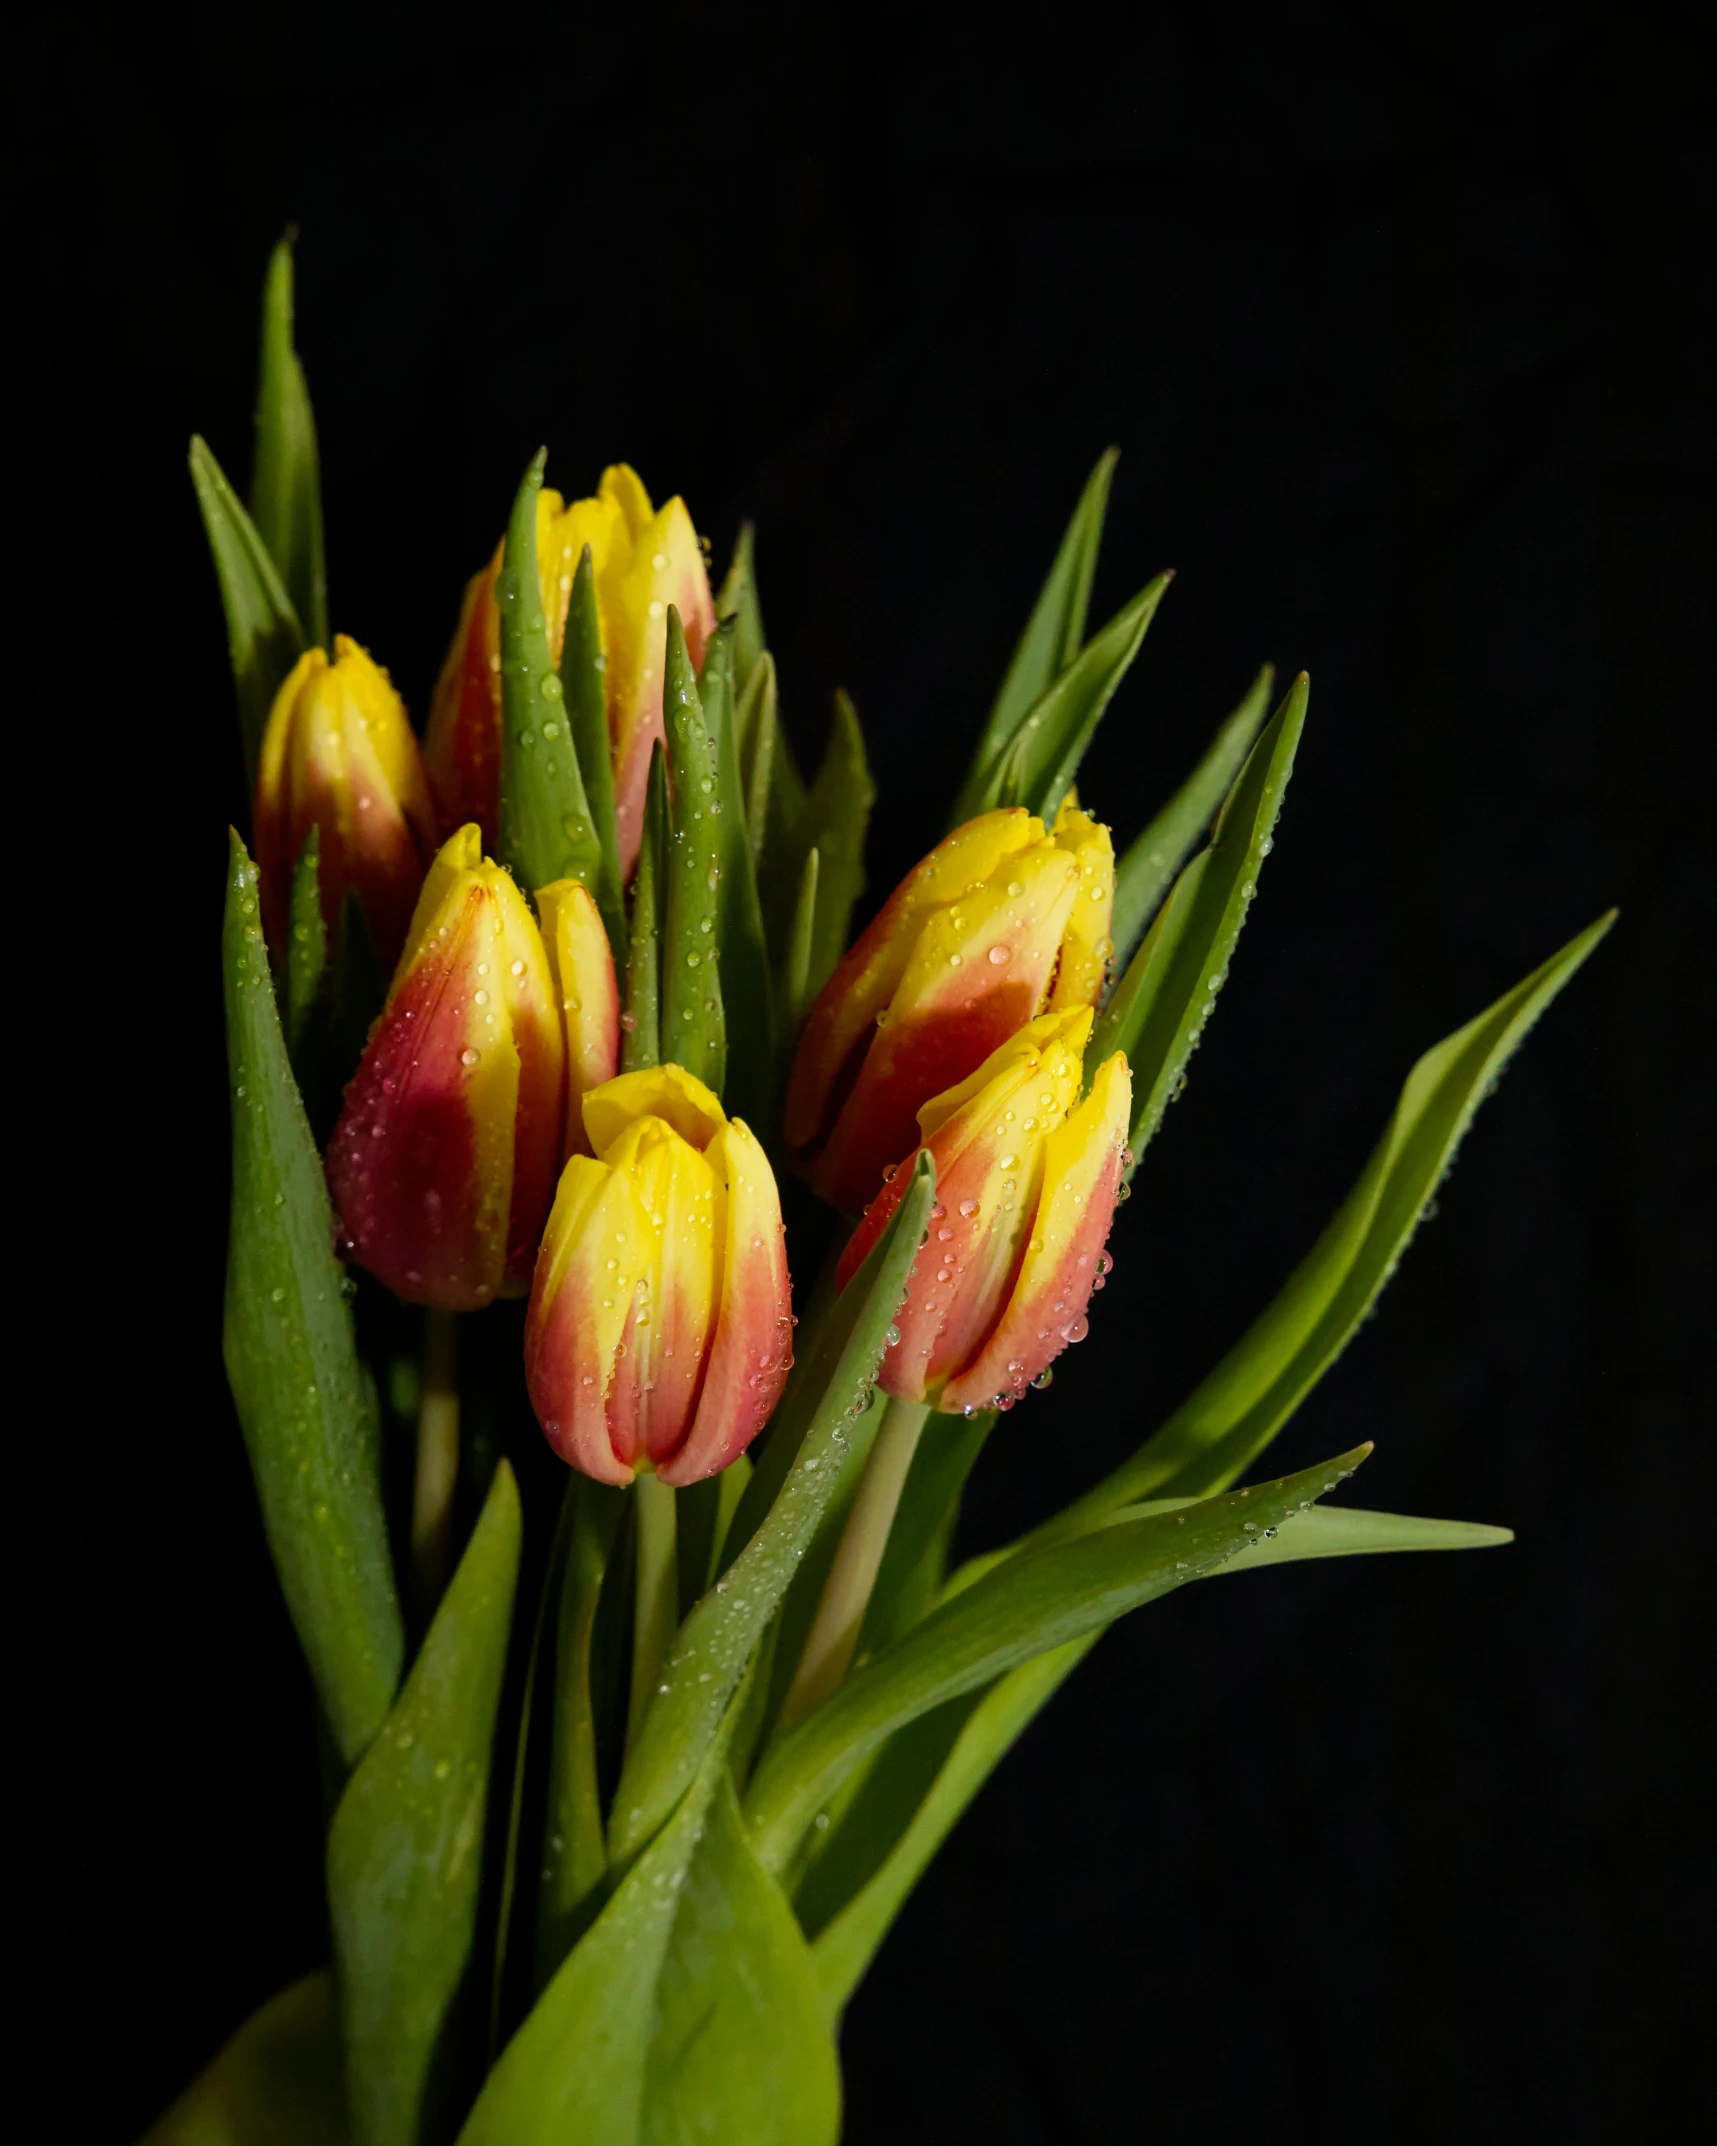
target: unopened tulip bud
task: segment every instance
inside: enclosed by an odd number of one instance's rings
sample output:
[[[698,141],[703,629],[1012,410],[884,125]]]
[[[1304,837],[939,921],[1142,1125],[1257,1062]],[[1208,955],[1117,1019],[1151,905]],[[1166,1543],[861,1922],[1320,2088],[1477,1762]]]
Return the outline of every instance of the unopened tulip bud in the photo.
[[[620,1010],[617,977],[609,939],[590,891],[580,882],[565,879],[538,891],[536,902],[551,975],[563,1017],[567,1068],[566,1153],[592,1153],[581,1110],[585,1095],[614,1078],[619,1064]]]
[[[575,1155],[565,1164],[538,1260],[526,1330],[526,1373],[531,1399],[550,1443],[563,1460],[600,1481],[625,1485],[646,1469],[677,1487],[717,1472],[743,1451],[770,1416],[791,1362],[790,1291],[777,1186],[760,1144],[741,1121],[727,1119],[712,1091],[676,1065],[625,1074],[584,1096],[583,1116],[593,1155]]]
[[[789,1150],[820,1196],[854,1213],[876,1194],[883,1169],[912,1146],[921,1105],[969,1076],[1008,1038],[1042,1012],[1092,1007],[1102,991],[1110,944],[1115,866],[1108,831],[1069,803],[1050,832],[1025,809],[995,810],[955,830],[909,874],[833,973],[805,1021],[787,1090],[785,1132]]]
[[[892,1396],[952,1413],[1011,1407],[1067,1344],[1084,1338],[1088,1300],[1108,1263],[1104,1250],[1123,1170],[1132,1089],[1126,1059],[1117,1052],[1098,1069],[1088,1095],[1079,1100],[1083,1051],[1093,1023],[1089,1008],[1044,1015],[1026,1026],[962,1084],[926,1104],[920,1114],[921,1141],[935,1159],[938,1202],[879,1381]],[[914,1148],[868,1211],[842,1256],[837,1279],[844,1288],[886,1225],[910,1179]]]
[[[399,955],[435,841],[435,814],[418,744],[388,675],[353,639],[336,635],[332,663],[319,647],[305,651],[280,688],[264,731],[255,805],[256,846],[265,928],[277,959],[287,944],[292,874],[312,827],[319,831],[319,881],[324,917],[332,930],[348,891],[356,897],[380,958],[390,967]]]
[[[326,1160],[345,1253],[403,1298],[446,1310],[475,1310],[500,1295],[525,1292],[561,1158],[565,1095],[565,1048],[560,997],[538,927],[511,877],[484,858],[475,825],[450,837],[430,867],[388,998],[351,1084]]]
[[[683,502],[676,497],[656,512],[634,471],[618,464],[605,471],[596,497],[569,502],[545,486],[537,500],[538,569],[551,653],[560,659],[574,575],[586,544],[591,548],[603,652],[622,872],[629,878],[638,852],[651,743],[660,736],[667,606],[678,605],[694,665],[699,668],[715,619],[701,549]],[[460,621],[436,688],[425,750],[443,827],[476,820],[487,847],[495,845],[499,805],[501,726],[500,626],[494,586],[503,561],[503,545],[467,586]]]

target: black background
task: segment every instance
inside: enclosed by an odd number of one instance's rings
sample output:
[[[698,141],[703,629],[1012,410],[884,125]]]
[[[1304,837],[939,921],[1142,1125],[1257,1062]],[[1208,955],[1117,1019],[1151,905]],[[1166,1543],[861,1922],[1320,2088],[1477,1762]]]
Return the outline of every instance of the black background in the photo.
[[[1710,1190],[1710,230],[1700,204],[1702,106],[1685,25],[1502,3],[1464,20],[1441,8],[1140,11],[1125,30],[1078,6],[1020,19],[936,9],[411,10],[80,12],[21,71],[24,337],[81,396],[68,434],[13,405],[14,460],[50,444],[85,563],[41,552],[14,597],[15,634],[41,603],[62,699],[14,715],[66,786],[98,774],[107,841],[16,825],[75,879],[97,986],[49,1108],[75,1162],[62,1257],[103,1299],[56,1360],[85,1396],[47,1409],[53,1481],[78,1493],[51,1624],[69,1642],[35,1744],[71,1843],[40,1996],[81,2030],[68,2136],[130,2137],[250,2008],[322,1955],[314,1773],[295,1649],[272,1583],[218,1359],[226,1126],[215,958],[224,820],[242,810],[219,614],[182,459],[193,426],[245,477],[259,274],[280,228],[300,224],[300,337],[322,433],[334,622],[372,647],[421,714],[466,575],[486,556],[537,441],[569,492],[624,455],[726,549],[749,513],[792,734],[812,760],[837,682],[865,717],[881,796],[870,847],[872,902],[926,845],[1085,472],[1107,442],[1123,449],[1096,598],[1101,617],[1165,564],[1180,574],[1086,769],[1084,794],[1127,837],[1173,785],[1263,658],[1315,681],[1300,765],[1229,991],[1120,1225],[1091,1343],[998,1432],[970,1504],[976,1546],[1092,1479],[1170,1407],[1267,1299],[1360,1167],[1409,1063],[1613,902],[1622,921],[1508,1074],[1379,1316],[1282,1438],[1284,1467],[1377,1438],[1361,1502],[1509,1523],[1518,1545],[1482,1556],[1305,1567],[1178,1596],[1119,1629],[1031,1732],[920,1887],[845,2029],[850,2142],[1632,2140],[1680,2135],[1710,2013],[1709,1654],[1702,1638],[1710,1404],[1694,1377]]]

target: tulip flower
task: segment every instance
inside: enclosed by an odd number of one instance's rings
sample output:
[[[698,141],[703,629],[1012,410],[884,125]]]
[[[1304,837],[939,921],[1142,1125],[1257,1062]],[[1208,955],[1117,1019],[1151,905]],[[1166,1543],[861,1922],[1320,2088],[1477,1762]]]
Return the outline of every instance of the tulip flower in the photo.
[[[921,1105],[971,1075],[1005,1040],[1042,1012],[1094,1006],[1103,986],[1113,904],[1114,868],[1109,832],[1069,802],[1047,834],[1041,821],[1021,808],[989,812],[953,831],[906,877],[831,976],[805,1021],[788,1087],[784,1134],[792,1157],[822,1198],[855,1213],[877,1193],[882,1171],[912,1144]]]
[[[536,1268],[525,1339],[527,1385],[544,1432],[560,1457],[596,1480],[623,1486],[649,1470],[670,1486],[684,1486],[720,1470],[742,1452],[770,1416],[791,1362],[790,1291],[777,1186],[762,1148],[742,1121],[727,1119],[711,1090],[672,1064],[622,1075],[583,1097],[583,1117],[593,1156],[573,1155],[562,1174]]]
[[[715,619],[702,552],[686,506],[678,496],[656,511],[638,477],[627,465],[606,469],[595,497],[567,503],[549,487],[537,495],[538,568],[552,654],[559,661],[574,576],[585,545],[591,549],[603,649],[622,872],[629,879],[637,858],[652,743],[661,736],[667,607],[678,606],[694,667],[699,668]],[[487,847],[495,842],[499,800],[501,698],[499,616],[494,591],[505,545],[467,586],[459,623],[435,691],[425,751],[444,827],[475,819]]]
[[[451,836],[430,867],[383,1013],[375,1025],[328,1150],[327,1170],[344,1252],[405,1299],[445,1310],[469,1310],[526,1289],[561,1158],[566,1052],[555,973],[529,908],[509,875],[485,859],[474,824]]]
[[[355,895],[383,963],[397,960],[435,841],[433,801],[415,737],[388,675],[354,640],[336,635],[333,663],[321,648],[307,649],[280,687],[264,731],[255,804],[256,846],[265,929],[277,959],[287,947],[292,873],[312,827],[319,830],[319,881],[324,917],[332,929],[348,891]]]
[[[608,935],[589,890],[577,881],[563,880],[539,891],[536,898],[545,950],[563,1017],[567,1075],[565,1153],[592,1153],[581,1110],[586,1093],[612,1080],[619,1066],[620,1010],[617,977]]]
[[[966,1081],[929,1101],[918,1115],[923,1144],[935,1158],[938,1203],[879,1382],[894,1397],[956,1414],[1012,1405],[1067,1344],[1085,1338],[1088,1298],[1108,1266],[1104,1250],[1124,1166],[1131,1092],[1128,1064],[1119,1052],[1102,1064],[1082,1102],[1079,1098],[1083,1055],[1094,1017],[1085,1007],[1037,1017],[1006,1042]],[[841,1257],[836,1280],[844,1288],[880,1234],[909,1181],[915,1148],[872,1204]]]

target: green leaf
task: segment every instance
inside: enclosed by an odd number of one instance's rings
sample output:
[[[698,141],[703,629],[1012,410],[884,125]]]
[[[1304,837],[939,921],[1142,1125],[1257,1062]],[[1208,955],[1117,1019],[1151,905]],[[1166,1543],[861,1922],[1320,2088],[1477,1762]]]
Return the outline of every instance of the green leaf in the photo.
[[[554,666],[538,568],[536,514],[547,450],[539,450],[521,482],[509,520],[503,564],[494,587],[499,613],[502,696],[502,739],[497,857],[530,892],[570,877],[586,885],[599,903],[616,890],[605,879],[603,849],[582,778],[561,678]]]
[[[1099,460],[1085,486],[1012,659],[961,786],[949,824],[961,825],[986,807],[976,801],[984,792],[986,775],[1005,752],[1026,716],[1079,654],[1083,641],[1090,594],[1117,449],[1109,448]]]
[[[639,856],[632,887],[632,910],[626,979],[626,1011],[622,1026],[621,1067],[626,1072],[653,1067],[661,1062],[661,967],[669,809],[665,752],[659,740],[652,748]]]
[[[712,1796],[726,1769],[726,1742],[735,1709],[731,1707],[716,1736],[710,1739],[666,1823],[620,1883],[597,1920],[574,1947],[491,2072],[458,2140],[464,2146],[639,2146],[647,2060],[656,2018],[656,1992],[692,1858],[701,1839]]]
[[[1020,1551],[940,1607],[866,1666],[855,1671],[767,1755],[750,1785],[745,1814],[761,1860],[771,1871],[783,1868],[822,1803],[853,1768],[907,1722],[1212,1570],[1242,1550],[1250,1534],[1285,1522],[1353,1471],[1371,1450],[1368,1445],[1315,1469],[1177,1511],[1099,1528],[1082,1536]]]
[[[782,1050],[789,1057],[812,999],[811,979],[821,853],[814,846],[805,858],[787,942],[780,995],[783,1011]]]
[[[891,1741],[842,1823],[841,1833],[815,1866],[797,1905],[813,1935],[812,1949],[828,2014],[837,2019],[910,1893],[960,1817],[1019,1736],[1102,1635],[1100,1629],[1040,1654],[991,1684],[914,1721]]]
[[[232,1200],[223,1333],[224,1354],[276,1569],[336,1748],[349,1767],[367,1747],[393,1701],[403,1655],[403,1630],[380,1493],[374,1393],[360,1362],[340,1267],[332,1252],[332,1221],[321,1163],[289,1066],[258,915],[257,873],[235,832],[231,844],[222,951],[233,1122]]]
[[[743,696],[751,685],[758,666],[768,654],[756,587],[754,559],[754,525],[747,521],[741,526],[729,570],[715,603],[718,620],[734,622],[734,677],[738,692]]]
[[[255,420],[255,449],[250,507],[257,532],[273,560],[312,645],[330,649],[317,437],[304,372],[294,346],[294,271],[291,235],[276,244],[270,259],[263,291],[259,388]]]
[[[805,861],[813,847],[820,854],[807,990],[813,999],[845,950],[852,909],[865,884],[863,853],[869,819],[876,793],[867,761],[861,727],[851,701],[844,692],[836,692],[824,758],[787,849],[796,892],[801,885]]]
[[[1184,1079],[1186,1065],[1214,1008],[1252,899],[1297,751],[1310,685],[1302,673],[1252,750],[1222,809],[1211,845],[1187,866],[1097,1024],[1088,1051],[1088,1064],[1099,1064],[1117,1049],[1126,1053],[1134,1076],[1128,1178]]]
[[[754,858],[761,859],[768,835],[771,792],[779,733],[776,674],[773,659],[766,650],[736,701],[734,730],[744,796],[747,830]],[[788,817],[794,818],[803,805],[803,785]]]
[[[1364,1511],[1352,1508],[1320,1506],[1299,1518],[1292,1529],[1271,1537],[1259,1536],[1250,1552],[1222,1569],[1226,1572],[1243,1572],[1283,1563],[1357,1555],[1466,1550],[1504,1546],[1515,1539],[1510,1529],[1480,1524]]]
[[[659,2024],[649,2052],[641,2136],[644,2146],[836,2146],[840,2115],[840,2073],[811,1956],[793,1914],[775,1881],[760,1867],[746,1835],[729,1776],[724,1773],[715,1790],[701,1841],[692,1863],[658,1986]]]
[[[1352,1338],[1404,1252],[1476,1112],[1533,1024],[1610,928],[1613,911],[1589,927],[1493,1006],[1421,1057],[1410,1073],[1385,1132],[1359,1179],[1306,1259],[1247,1333],[1133,1457],[1039,1533],[1084,1525],[1111,1508],[1155,1495],[1199,1496],[1236,1480],[1264,1450]]]
[[[194,435],[190,443],[189,468],[217,576],[227,631],[247,783],[254,793],[264,730],[276,693],[305,648],[304,634],[284,584],[263,541],[204,440]]]
[[[573,580],[559,671],[575,760],[582,779],[601,862],[593,892],[606,927],[617,967],[624,971],[627,955],[627,929],[619,861],[611,749],[605,686],[606,659],[601,646],[599,614],[591,549],[585,545]]]
[[[1026,714],[1010,742],[987,769],[967,818],[1000,806],[1022,805],[1051,824],[1076,777],[1078,768],[1113,695],[1135,659],[1172,575],[1164,572],[1107,623]]]
[[[492,1747],[518,1571],[522,1514],[512,1468],[502,1459],[468,1544],[392,1713],[340,1798],[328,1842],[328,1890],[341,1997],[348,2097],[355,2146],[415,2146],[433,2119],[437,2058],[470,1963],[475,1930]]]
[[[554,1710],[537,1926],[537,1985],[546,1985],[589,1920],[607,1874],[607,1860],[598,1777],[598,1728],[591,1670],[597,1614],[625,1508],[625,1496],[609,1487],[585,1480],[576,1484],[572,1534],[558,1592],[554,1654]]]
[[[770,1122],[775,1086],[775,1022],[769,962],[738,763],[732,674],[734,627],[724,624],[708,642],[699,688],[708,734],[714,746],[716,819],[714,829],[720,872],[716,934],[720,946],[722,994],[729,1040],[728,1111],[758,1126]]]
[[[721,964],[723,951],[719,930],[721,858],[717,833],[721,822],[710,810],[716,794],[715,755],[677,608],[668,606],[663,713],[671,772],[669,836],[663,885],[661,1047],[663,1058],[686,1068],[719,1095],[723,1094],[727,1059],[727,1029]]]
[[[868,1403],[880,1361],[934,1203],[934,1170],[927,1152],[921,1154],[895,1217],[833,1308],[819,1341],[819,1362],[839,1351],[832,1378],[801,1386],[810,1417],[779,1492],[736,1560],[687,1617],[664,1665],[661,1691],[628,1755],[610,1816],[610,1860],[625,1865],[666,1821],[708,1750],[728,1701],[814,1534],[833,1493],[854,1418]],[[768,1452],[752,1483],[767,1480]],[[790,1429],[778,1411],[776,1437]]]
[[[286,967],[286,1035],[293,1068],[302,1081],[301,1059],[318,1006],[328,962],[328,943],[319,887],[319,827],[312,825],[293,873],[289,907],[289,936]]]
[[[251,2015],[197,2080],[150,2129],[139,2146],[348,2146],[334,1990],[330,1971],[321,1968],[285,1989]]]
[[[1226,719],[1188,779],[1127,850],[1117,865],[1112,936],[1119,961],[1128,958],[1167,888],[1219,807],[1247,756],[1265,716],[1274,675],[1272,667],[1265,664],[1239,707]]]

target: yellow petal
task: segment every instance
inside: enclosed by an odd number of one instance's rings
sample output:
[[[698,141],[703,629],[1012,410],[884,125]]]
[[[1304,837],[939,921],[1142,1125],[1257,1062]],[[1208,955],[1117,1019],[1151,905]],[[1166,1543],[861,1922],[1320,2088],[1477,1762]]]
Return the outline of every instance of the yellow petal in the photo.
[[[696,1150],[703,1151],[727,1121],[720,1102],[705,1084],[682,1068],[671,1063],[623,1074],[585,1095],[583,1105],[584,1122],[596,1154],[605,1156],[627,1126],[646,1116],[662,1119]]]

